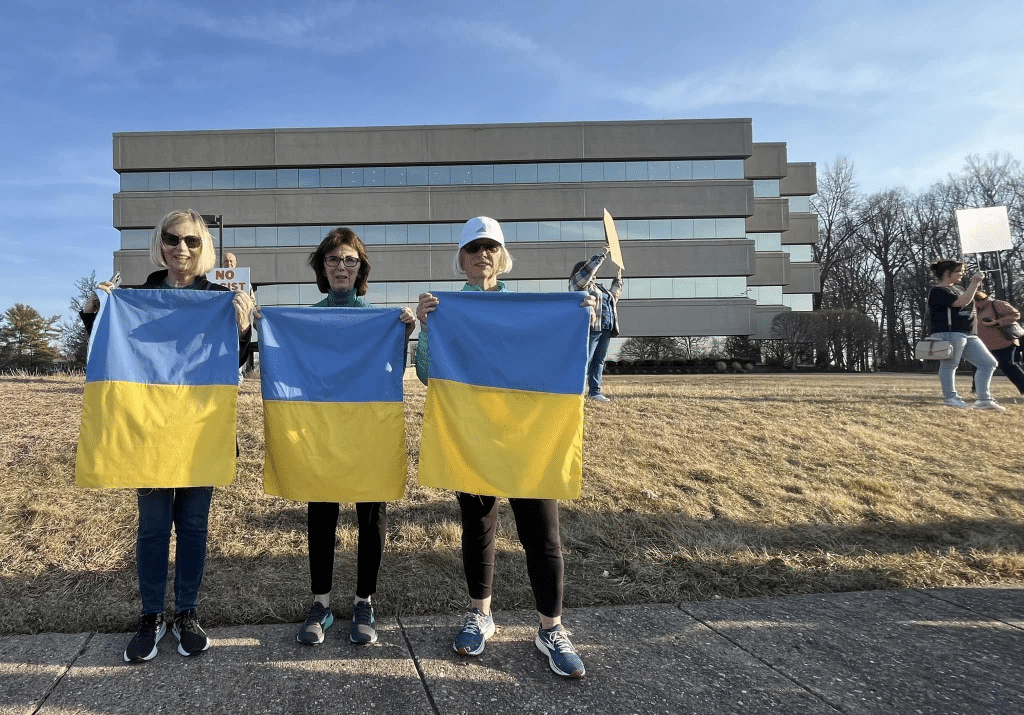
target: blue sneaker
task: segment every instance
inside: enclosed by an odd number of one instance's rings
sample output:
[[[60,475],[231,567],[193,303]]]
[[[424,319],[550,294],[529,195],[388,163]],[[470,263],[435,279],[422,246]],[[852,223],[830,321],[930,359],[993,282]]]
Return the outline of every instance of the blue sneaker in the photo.
[[[539,650],[548,657],[550,668],[558,675],[568,678],[582,678],[585,674],[585,667],[577,652],[568,637],[570,632],[559,624],[549,629],[540,628],[535,642]]]
[[[360,601],[354,604],[350,633],[350,642],[359,645],[364,645],[375,643],[378,638],[375,626],[375,618],[372,606],[369,601]]]
[[[465,656],[476,656],[483,652],[486,639],[492,636],[496,630],[492,614],[483,614],[478,608],[472,608],[465,615],[465,622],[461,631],[456,636],[452,647],[458,653]]]
[[[317,645],[324,643],[325,633],[334,623],[334,618],[330,608],[314,600],[310,608],[308,617],[299,630],[296,637],[297,642],[310,645]]]

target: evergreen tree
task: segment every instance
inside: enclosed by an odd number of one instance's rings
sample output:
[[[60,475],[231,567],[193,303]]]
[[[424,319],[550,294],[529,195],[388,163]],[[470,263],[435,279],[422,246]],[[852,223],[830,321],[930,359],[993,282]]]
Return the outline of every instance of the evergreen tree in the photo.
[[[58,336],[57,322],[59,317],[44,318],[34,308],[18,303],[6,311],[0,319],[0,365],[3,369],[24,370],[33,372],[46,371],[60,355],[52,343]]]

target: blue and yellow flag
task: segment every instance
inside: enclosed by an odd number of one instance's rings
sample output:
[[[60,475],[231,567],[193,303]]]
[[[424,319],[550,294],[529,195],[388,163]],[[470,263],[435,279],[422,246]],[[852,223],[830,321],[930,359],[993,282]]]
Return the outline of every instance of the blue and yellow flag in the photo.
[[[429,318],[429,374],[418,477],[419,484],[477,494],[508,497],[576,499],[580,496],[582,476],[583,400],[590,312],[580,306],[582,293],[532,294],[473,292],[438,293],[439,305]]]
[[[170,290],[124,290],[109,295],[98,291],[102,304],[92,330],[83,401],[83,414],[76,464],[76,484],[83,488],[158,488],[227,485],[235,476],[238,367],[238,338],[231,292]]]
[[[405,328],[397,308],[263,308],[260,326],[261,375],[265,423],[264,492],[299,501],[365,502],[397,500],[405,494],[406,460],[403,395]]]

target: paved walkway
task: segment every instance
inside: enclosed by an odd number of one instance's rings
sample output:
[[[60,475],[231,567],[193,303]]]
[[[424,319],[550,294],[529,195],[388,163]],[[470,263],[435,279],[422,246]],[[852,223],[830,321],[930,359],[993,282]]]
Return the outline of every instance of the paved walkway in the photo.
[[[585,680],[566,681],[554,676],[533,643],[535,613],[497,612],[498,631],[479,658],[463,658],[451,652],[450,639],[461,617],[448,615],[381,620],[379,644],[360,648],[347,643],[347,624],[339,620],[322,647],[303,647],[294,642],[295,624],[211,629],[212,649],[196,658],[180,658],[170,633],[161,643],[158,658],[144,665],[126,665],[121,658],[127,634],[57,634],[0,637],[0,712],[5,714],[140,713],[344,713],[410,713],[428,715],[454,713],[720,714],[901,713],[1024,713],[1024,587],[886,591],[638,606],[572,609],[564,615],[589,671]]]

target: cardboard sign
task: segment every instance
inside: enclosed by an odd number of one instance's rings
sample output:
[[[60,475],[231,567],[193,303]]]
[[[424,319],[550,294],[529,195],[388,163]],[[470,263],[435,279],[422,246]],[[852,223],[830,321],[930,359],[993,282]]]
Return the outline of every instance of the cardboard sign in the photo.
[[[620,268],[625,269],[623,261],[616,229],[613,219],[606,208],[604,211],[604,224],[606,241],[610,247],[610,256],[613,262]]]
[[[250,268],[246,267],[236,267],[234,268],[215,268],[206,274],[207,279],[211,282],[225,286],[232,290],[237,290],[251,294],[252,288],[250,281]]]
[[[957,210],[956,215],[963,254],[975,253],[996,252],[1013,248],[1008,218],[1007,206]]]

